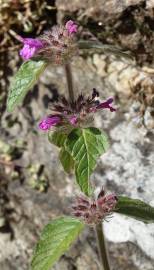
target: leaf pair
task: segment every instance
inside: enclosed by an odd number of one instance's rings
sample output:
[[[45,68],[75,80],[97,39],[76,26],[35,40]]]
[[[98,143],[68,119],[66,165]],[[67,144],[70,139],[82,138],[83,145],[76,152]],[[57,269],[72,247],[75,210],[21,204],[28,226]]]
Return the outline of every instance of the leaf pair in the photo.
[[[68,136],[61,133],[56,132],[49,136],[49,141],[60,147],[61,147],[60,156],[60,160],[65,170],[65,171],[69,172],[71,168],[75,167],[76,180],[82,192],[89,196],[91,192],[90,181],[89,182],[90,176],[95,168],[98,157],[105,153],[108,147],[108,141],[107,136],[98,129],[93,127],[88,128],[76,128],[72,130]]]

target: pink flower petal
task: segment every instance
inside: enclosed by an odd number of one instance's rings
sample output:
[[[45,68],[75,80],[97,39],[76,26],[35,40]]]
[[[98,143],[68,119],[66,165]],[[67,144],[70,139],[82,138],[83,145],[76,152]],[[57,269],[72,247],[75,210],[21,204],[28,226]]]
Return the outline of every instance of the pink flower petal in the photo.
[[[48,130],[51,128],[49,127],[56,126],[61,120],[61,118],[57,116],[49,116],[45,118],[39,123],[39,128],[43,130]]]
[[[71,20],[69,20],[65,25],[66,29],[68,30],[69,34],[72,34],[77,33],[77,24],[76,24]]]
[[[116,111],[117,110],[110,105],[113,101],[113,98],[112,97],[106,100],[106,101],[99,104],[96,108],[97,109],[108,109],[112,112]]]
[[[25,60],[27,60],[33,57],[37,52],[37,51],[43,47],[43,43],[38,39],[28,38],[22,38],[21,36],[21,41],[24,45],[22,49],[20,51],[20,56]]]

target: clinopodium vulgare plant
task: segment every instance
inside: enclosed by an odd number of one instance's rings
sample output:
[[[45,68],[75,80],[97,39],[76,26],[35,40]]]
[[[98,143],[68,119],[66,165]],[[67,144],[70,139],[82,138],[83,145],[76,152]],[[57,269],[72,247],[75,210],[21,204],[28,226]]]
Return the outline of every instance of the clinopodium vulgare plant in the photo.
[[[128,57],[128,54],[120,51],[112,46],[102,44],[96,41],[78,40],[77,37],[78,28],[76,23],[70,20],[63,26],[56,26],[36,38],[18,38],[23,45],[20,54],[24,61],[11,82],[7,103],[7,108],[8,112],[12,112],[17,105],[21,103],[27,92],[31,89],[47,66],[48,64],[59,65],[63,65],[65,69],[68,85],[69,100],[63,96],[50,108],[51,113],[43,118],[38,125],[40,132],[47,132],[49,143],[55,144],[59,149],[59,158],[66,173],[74,172],[74,179],[78,185],[79,195],[74,200],[73,204],[70,208],[70,216],[57,217],[46,225],[36,246],[34,252],[31,265],[31,270],[49,270],[56,261],[69,247],[83,230],[87,225],[95,228],[100,256],[100,261],[104,270],[109,270],[110,268],[103,235],[102,222],[111,218],[113,213],[116,212],[132,217],[147,223],[154,222],[154,208],[141,201],[109,193],[102,188],[97,197],[90,178],[96,166],[98,158],[107,151],[109,146],[108,137],[103,131],[95,127],[93,120],[96,114],[101,110],[108,110],[112,113],[119,113],[116,110],[116,105],[112,105],[114,98],[110,97],[106,100],[102,102],[97,90],[93,89],[91,94],[88,97],[81,94],[76,99],[74,98],[73,81],[70,63],[72,58],[77,56],[80,50],[85,50],[96,49],[103,53],[108,52]]]

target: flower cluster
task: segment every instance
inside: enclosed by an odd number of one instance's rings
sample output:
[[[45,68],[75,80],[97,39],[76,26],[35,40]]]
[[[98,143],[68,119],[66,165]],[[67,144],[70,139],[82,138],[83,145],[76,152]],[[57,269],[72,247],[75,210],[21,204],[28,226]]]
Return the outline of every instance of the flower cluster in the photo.
[[[70,60],[78,51],[77,45],[74,37],[77,32],[77,26],[73,21],[69,20],[65,25],[65,27],[63,26],[55,26],[50,30],[52,31],[47,31],[41,36],[35,39],[31,38],[20,38],[20,40],[24,45],[20,52],[21,57],[25,60],[27,60],[33,57],[38,57],[45,60],[52,62],[54,64],[63,64]]]
[[[103,189],[102,189],[97,198],[98,199],[93,199],[83,196],[77,197],[76,202],[72,207],[73,211],[73,215],[79,218],[89,225],[94,225],[99,223],[103,220],[110,216],[113,210],[114,209],[115,209],[117,202],[117,198],[115,194],[113,194],[105,195],[105,193]]]
[[[74,102],[69,102],[65,97],[61,97],[59,102],[51,108],[52,112],[53,113],[49,115],[42,120],[39,125],[40,129],[45,130],[49,130],[50,128],[54,126],[58,127],[62,126],[66,126],[70,125],[74,127],[83,127],[90,124],[89,123],[93,120],[94,113],[95,113],[102,109],[108,109],[112,112],[116,111],[116,109],[111,106],[112,101],[113,103],[113,98],[110,98],[103,102],[102,103],[99,99],[99,94],[96,90],[94,87],[92,94],[92,96],[87,98],[81,94]]]

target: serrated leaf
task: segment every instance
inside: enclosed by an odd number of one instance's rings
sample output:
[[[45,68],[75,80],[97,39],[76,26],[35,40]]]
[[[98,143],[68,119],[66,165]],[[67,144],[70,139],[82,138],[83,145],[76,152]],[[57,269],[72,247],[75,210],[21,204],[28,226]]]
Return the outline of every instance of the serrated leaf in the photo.
[[[9,92],[7,103],[7,110],[8,112],[12,112],[17,105],[22,102],[22,101],[29,90],[31,89],[38,79],[40,75],[44,70],[46,66],[47,65],[45,61],[41,60],[39,61],[35,61],[29,60],[31,61],[24,62],[19,69],[15,75],[12,81]]]
[[[60,160],[63,167],[66,172],[69,173],[73,170],[74,166],[74,161],[71,156],[68,152],[68,151],[65,150],[65,148],[62,148],[59,155]]]
[[[66,149],[74,159],[75,163],[76,179],[81,189],[86,195],[90,195],[91,191],[89,180],[90,176],[94,169],[98,158],[101,154],[105,153],[108,148],[108,141],[107,136],[98,129],[93,127],[89,128],[86,128],[82,129],[78,128],[74,129],[68,136],[65,142],[65,147]]]
[[[126,215],[136,219],[142,221],[146,223],[154,223],[154,207],[152,207],[146,203],[142,201],[137,199],[133,199],[126,197],[122,196],[118,196],[118,202],[115,210],[114,211],[118,213]]]
[[[62,255],[67,251],[70,246],[76,239],[81,231],[83,230],[84,226],[78,219],[69,217],[63,217],[53,220],[52,222],[45,226],[40,239],[36,246],[33,257],[31,267],[32,270],[50,270],[53,265],[59,258]]]
[[[60,131],[55,131],[53,132],[49,132],[48,134],[48,138],[49,142],[59,147],[63,147],[64,145],[65,139],[66,141],[67,136],[66,134]]]

